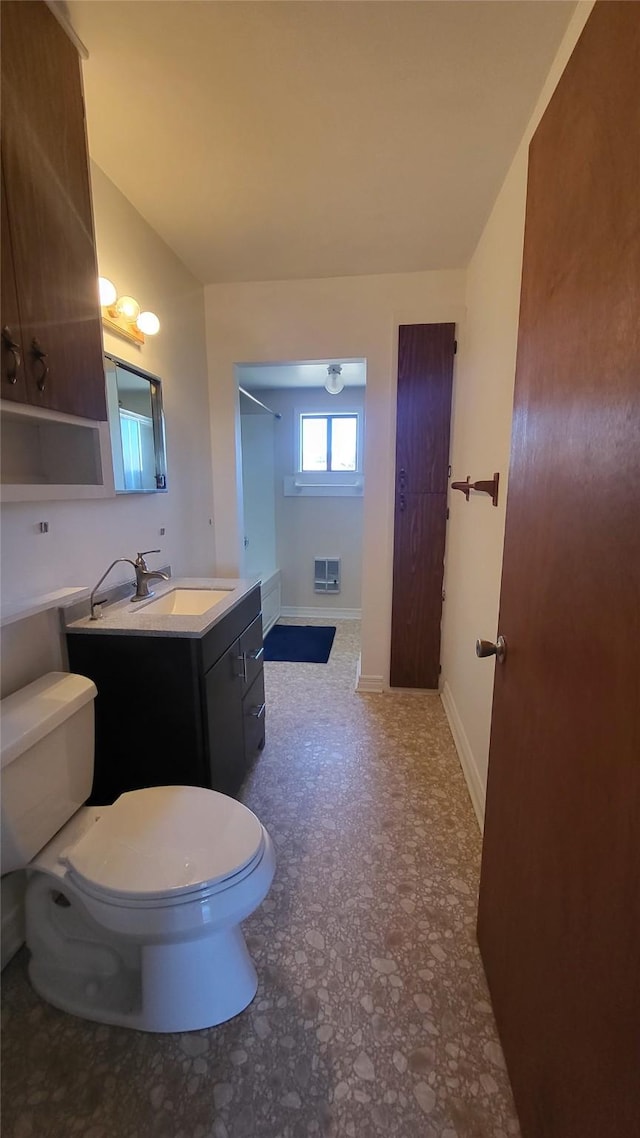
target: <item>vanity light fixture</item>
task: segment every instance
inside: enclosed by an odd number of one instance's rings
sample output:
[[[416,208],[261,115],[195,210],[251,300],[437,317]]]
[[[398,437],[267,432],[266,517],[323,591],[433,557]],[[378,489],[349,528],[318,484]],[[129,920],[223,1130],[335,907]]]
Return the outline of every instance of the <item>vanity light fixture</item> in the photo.
[[[140,306],[135,298],[127,295],[119,296],[115,285],[107,278],[99,277],[99,292],[103,325],[110,330],[140,345],[144,344],[146,335],[154,335],[161,329],[158,317],[151,311],[141,311]]]
[[[340,393],[344,387],[344,383],[341,379],[342,367],[340,364],[332,364],[327,367],[327,379],[324,386],[326,390],[329,394],[336,395]]]

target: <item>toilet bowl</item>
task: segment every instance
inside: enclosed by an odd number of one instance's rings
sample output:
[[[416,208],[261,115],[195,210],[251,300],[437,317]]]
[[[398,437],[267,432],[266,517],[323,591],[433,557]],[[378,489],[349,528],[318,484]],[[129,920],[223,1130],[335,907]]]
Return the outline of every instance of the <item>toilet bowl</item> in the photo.
[[[2,702],[2,872],[27,867],[26,926],[30,979],[37,992],[52,1005],[87,1019],[157,1032],[183,1032],[220,1024],[242,1011],[255,996],[258,979],[239,924],[264,900],[273,878],[276,862],[270,836],[253,813],[232,798],[204,788],[188,786],[152,787],[123,794],[109,807],[86,807],[93,772],[93,683],[83,677],[52,672]]]

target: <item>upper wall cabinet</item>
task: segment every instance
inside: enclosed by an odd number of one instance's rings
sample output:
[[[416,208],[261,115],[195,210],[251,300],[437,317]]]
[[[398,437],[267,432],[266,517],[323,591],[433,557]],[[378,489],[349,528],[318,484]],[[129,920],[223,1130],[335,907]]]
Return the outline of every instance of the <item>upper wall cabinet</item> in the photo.
[[[2,61],[2,352],[1,397],[95,420],[107,419],[96,264],[80,65],[77,51],[43,0],[6,0],[1,5]]]

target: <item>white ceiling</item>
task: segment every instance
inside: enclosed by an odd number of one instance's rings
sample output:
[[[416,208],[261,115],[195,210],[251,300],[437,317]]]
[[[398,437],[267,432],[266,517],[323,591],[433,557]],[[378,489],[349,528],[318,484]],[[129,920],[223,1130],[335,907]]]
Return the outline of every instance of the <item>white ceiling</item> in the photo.
[[[550,1],[317,0],[313,2],[178,0],[68,0],[67,11],[91,55],[84,68],[91,156],[203,283],[333,276],[465,267],[469,259],[537,97],[575,3]]]
[[[342,368],[341,379],[346,387],[353,386],[358,387],[366,385],[366,364],[364,360],[344,360],[336,358],[324,361],[272,364],[236,364],[236,376],[238,384],[252,392],[278,388],[323,387],[328,377],[327,367],[331,364],[340,364]]]

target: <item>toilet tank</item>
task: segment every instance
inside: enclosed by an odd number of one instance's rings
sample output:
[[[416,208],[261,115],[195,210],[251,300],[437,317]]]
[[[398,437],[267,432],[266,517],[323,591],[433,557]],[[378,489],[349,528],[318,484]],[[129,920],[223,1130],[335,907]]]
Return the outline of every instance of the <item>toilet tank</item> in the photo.
[[[26,866],[89,797],[93,779],[94,747],[94,699],[97,693],[94,683],[82,676],[53,671],[0,701],[1,855],[1,874]]]

